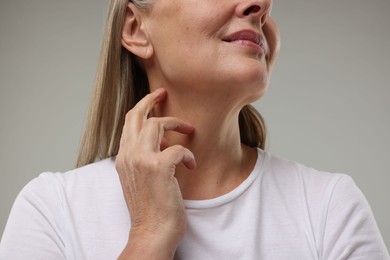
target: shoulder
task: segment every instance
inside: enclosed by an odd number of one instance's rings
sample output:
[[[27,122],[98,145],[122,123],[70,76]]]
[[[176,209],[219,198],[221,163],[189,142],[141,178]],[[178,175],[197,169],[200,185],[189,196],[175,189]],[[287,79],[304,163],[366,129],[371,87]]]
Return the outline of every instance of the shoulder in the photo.
[[[111,185],[117,186],[119,182],[116,172],[113,159],[110,158],[65,172],[46,172],[42,173],[37,177],[32,180],[23,188],[19,194],[16,202],[21,201],[35,202],[40,201],[40,206],[45,204],[49,207],[56,208],[61,206],[61,202],[65,200],[69,201],[70,198],[75,197],[84,193],[89,193],[94,192]]]
[[[334,173],[318,170],[290,160],[283,159],[274,155],[266,154],[267,161],[266,166],[268,170],[264,171],[264,179],[270,183],[274,183],[280,187],[286,192],[294,193],[302,195],[306,201],[307,205],[311,208],[326,207],[341,205],[352,205],[352,203],[358,203],[366,207],[369,206],[363,194],[350,175],[343,173]]]
[[[103,160],[63,173],[56,173],[55,175],[62,186],[67,188],[68,190],[75,189],[83,189],[87,187],[89,191],[98,191],[105,187],[114,185],[115,186],[117,185],[119,180],[115,167],[115,160],[112,158],[108,158]]]
[[[44,259],[64,259],[67,254],[73,250],[77,251],[80,245],[75,239],[78,235],[84,232],[86,224],[91,222],[98,213],[96,209],[112,204],[112,195],[107,197],[107,186],[116,185],[118,179],[112,159],[108,159],[63,173],[45,172],[29,182],[20,192],[14,203],[5,228],[0,246],[0,258],[9,259],[8,255],[20,259],[31,259],[39,255]],[[108,193],[116,196],[118,193]],[[76,223],[86,223],[80,226]]]
[[[325,192],[327,192],[335,187],[339,181],[343,179],[349,184],[353,184],[352,178],[349,175],[341,173],[334,173],[318,170],[291,160],[284,159],[266,152],[263,152],[264,160],[263,181],[265,181],[283,188],[286,192],[290,191],[299,190],[311,195],[312,196],[323,196]]]
[[[299,197],[299,205],[309,211],[312,217],[316,218],[315,222],[324,217],[324,214],[329,213],[329,209],[338,205],[348,206],[353,207],[353,203],[357,203],[362,206],[367,208],[368,204],[364,196],[350,175],[342,173],[334,173],[318,170],[293,161],[284,159],[265,152],[265,160],[264,164],[263,179],[264,184],[274,190],[288,201],[296,202]]]
[[[318,253],[323,259],[345,259],[349,256],[365,256],[370,259],[388,259],[385,246],[371,209],[364,195],[356,184],[351,176],[341,173],[333,173],[317,170],[293,161],[283,159],[264,152],[263,187],[269,187],[273,197],[279,197],[286,203],[287,207],[291,207],[289,212],[295,212],[297,216],[305,215],[305,221],[310,224],[310,229],[316,242]]]
[[[112,158],[108,158],[103,160],[71,170],[64,172],[42,172],[39,176],[28,183],[23,190],[32,190],[41,188],[45,186],[51,187],[60,186],[65,186],[70,184],[74,184],[78,185],[84,182],[91,182],[95,183],[104,180],[108,180],[116,177],[116,172],[114,164],[114,160]]]

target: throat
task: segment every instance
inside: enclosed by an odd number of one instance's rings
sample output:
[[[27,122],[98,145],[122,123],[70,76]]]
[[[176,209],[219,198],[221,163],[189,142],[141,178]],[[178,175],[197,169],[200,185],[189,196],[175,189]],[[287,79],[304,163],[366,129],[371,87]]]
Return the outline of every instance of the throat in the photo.
[[[190,171],[182,165],[178,166],[175,176],[177,178],[182,195],[184,200],[204,200],[216,198],[226,194],[230,192],[236,188],[249,177],[255,166],[257,159],[257,150],[249,147],[243,146],[243,155],[240,159],[236,160],[223,159],[222,156],[213,160],[208,163],[200,162],[195,170]]]

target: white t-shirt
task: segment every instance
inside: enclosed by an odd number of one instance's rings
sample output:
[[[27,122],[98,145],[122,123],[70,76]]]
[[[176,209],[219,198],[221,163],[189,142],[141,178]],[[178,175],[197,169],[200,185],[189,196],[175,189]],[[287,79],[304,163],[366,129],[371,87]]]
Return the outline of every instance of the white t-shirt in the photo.
[[[235,189],[228,193],[215,199],[196,201],[185,201],[188,224],[185,236],[177,250],[175,259],[195,260],[218,259],[307,260],[325,259],[329,260],[344,259],[381,260],[390,259],[368,203],[361,192],[348,175],[320,172],[297,163],[280,159],[258,149],[258,158],[255,167],[249,177]],[[126,244],[131,223],[113,158],[105,160],[64,173],[44,173],[29,183],[19,194],[12,209],[0,246],[0,259],[46,259],[54,260],[59,259],[116,259]]]

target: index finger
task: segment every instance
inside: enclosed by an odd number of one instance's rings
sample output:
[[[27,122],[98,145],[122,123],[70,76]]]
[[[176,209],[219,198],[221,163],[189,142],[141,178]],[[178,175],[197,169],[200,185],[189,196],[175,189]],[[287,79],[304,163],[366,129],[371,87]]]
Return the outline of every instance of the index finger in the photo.
[[[160,88],[148,94],[137,103],[132,110],[133,110],[134,114],[131,115],[138,117],[142,117],[140,118],[136,118],[136,120],[140,119],[143,121],[147,120],[149,114],[153,107],[165,98],[166,94],[166,90],[162,88]]]
[[[126,139],[126,143],[130,142],[128,138],[133,137],[130,139],[137,138],[140,130],[141,130],[142,126],[146,121],[150,112],[154,106],[160,102],[165,98],[166,94],[166,89],[160,88],[148,94],[137,103],[131,110],[127,112],[125,122],[123,127],[121,141]]]

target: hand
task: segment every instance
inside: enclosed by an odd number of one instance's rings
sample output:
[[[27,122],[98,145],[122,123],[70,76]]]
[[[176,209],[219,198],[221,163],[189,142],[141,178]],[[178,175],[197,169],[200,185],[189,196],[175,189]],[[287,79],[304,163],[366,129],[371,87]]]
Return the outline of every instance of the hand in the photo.
[[[148,244],[147,248],[151,249],[150,245],[155,245],[156,248],[167,250],[167,257],[172,259],[176,248],[184,235],[186,226],[185,209],[177,179],[174,177],[176,166],[182,163],[191,170],[196,167],[194,156],[187,148],[179,145],[170,146],[161,151],[160,147],[165,131],[174,131],[184,134],[191,134],[194,129],[191,125],[177,118],[169,117],[148,117],[152,108],[166,97],[166,91],[161,88],[144,97],[132,110],[127,113],[120,143],[119,151],[115,162],[117,171],[119,175],[124,195],[131,218],[131,227],[127,252],[141,241],[146,239]]]

